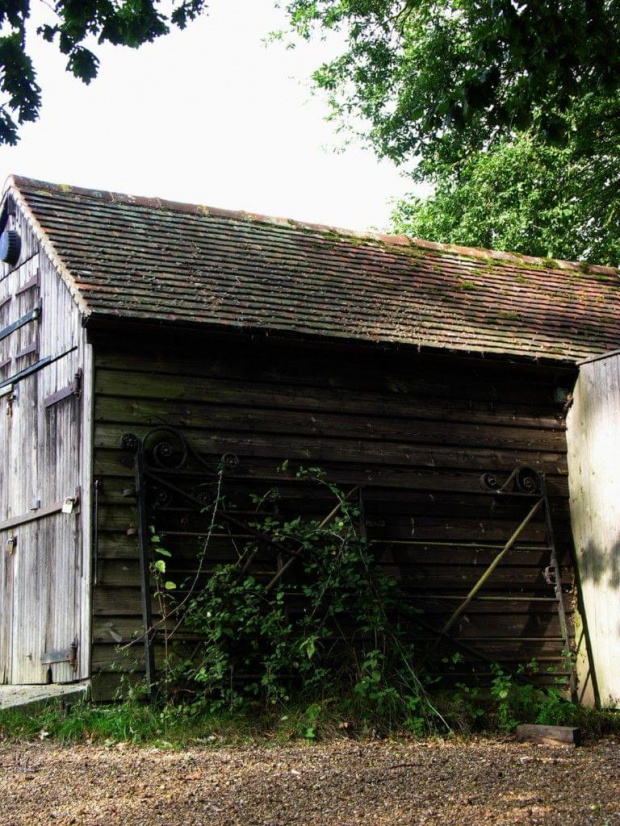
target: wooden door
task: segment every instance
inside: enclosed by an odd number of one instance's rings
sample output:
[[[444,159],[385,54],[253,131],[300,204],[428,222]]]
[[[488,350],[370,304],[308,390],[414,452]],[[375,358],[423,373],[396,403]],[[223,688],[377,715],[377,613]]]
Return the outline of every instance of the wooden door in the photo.
[[[3,468],[8,483],[6,517],[0,524],[2,563],[0,567],[0,595],[3,619],[0,641],[0,680],[16,684],[70,682],[79,678],[78,663],[82,584],[82,533],[79,496],[81,409],[78,385],[77,356],[75,352],[36,371],[19,382],[5,411],[9,434]]]

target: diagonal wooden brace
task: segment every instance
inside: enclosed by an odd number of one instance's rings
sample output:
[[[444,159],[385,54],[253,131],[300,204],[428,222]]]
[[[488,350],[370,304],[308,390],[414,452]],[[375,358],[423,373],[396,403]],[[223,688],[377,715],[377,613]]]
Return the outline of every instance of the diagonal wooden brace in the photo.
[[[493,572],[513,546],[522,532],[536,514],[544,501],[544,497],[541,497],[532,508],[510,538],[504,547],[491,563],[471,590],[462,604],[456,610],[440,631],[441,635],[446,634],[456,621],[465,611],[478,592],[487,581]]]

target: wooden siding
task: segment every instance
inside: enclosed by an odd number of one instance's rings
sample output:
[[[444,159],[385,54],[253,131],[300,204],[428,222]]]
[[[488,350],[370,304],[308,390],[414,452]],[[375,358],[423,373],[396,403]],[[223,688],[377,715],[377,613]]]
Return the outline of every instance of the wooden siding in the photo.
[[[18,231],[23,242],[20,260],[15,268],[5,266],[0,281],[0,330],[5,330],[39,307],[40,313],[9,333],[0,342],[0,475],[0,682],[24,683],[69,682],[89,676],[90,503],[92,470],[89,449],[92,418],[90,393],[92,374],[90,349],[74,301],[47,258],[28,222],[19,213],[9,218],[9,225]],[[78,663],[75,669],[66,663],[43,663],[45,653],[66,650],[75,639],[78,643]],[[77,496],[80,502],[72,514],[61,512],[61,502]],[[70,392],[78,379],[79,394]]]
[[[438,629],[453,611],[521,520],[523,504],[498,500],[481,486],[481,475],[489,471],[508,472],[518,465],[528,465],[547,474],[563,578],[566,586],[565,607],[572,627],[573,606],[563,405],[553,401],[556,387],[571,388],[574,372],[451,358],[436,359],[374,349],[323,349],[220,337],[122,339],[96,339],[94,473],[100,484],[96,583],[93,600],[93,670],[109,677],[112,666],[131,671],[141,653],[138,646],[120,655],[115,649],[142,628],[132,457],[120,450],[121,436],[129,431],[141,435],[162,422],[180,428],[194,448],[215,459],[228,451],[239,455],[245,479],[258,490],[276,483],[282,490],[287,508],[321,511],[322,501],[308,505],[300,486],[276,471],[286,458],[292,466],[318,464],[342,485],[364,484],[368,531],[385,565],[423,609],[428,622]],[[495,660],[512,663],[537,658],[542,676],[550,666],[562,670],[562,643],[553,589],[544,581],[543,570],[550,562],[543,523],[534,523],[456,628],[456,638],[472,642]],[[180,557],[195,555],[200,525],[165,525]],[[212,564],[230,557],[224,541],[214,544]],[[101,693],[111,690],[109,678],[101,681]]]
[[[584,616],[591,647],[591,657],[599,703],[604,707],[620,708],[620,359],[620,354],[613,355],[581,365],[573,402],[568,419],[568,436],[570,479],[570,505]]]

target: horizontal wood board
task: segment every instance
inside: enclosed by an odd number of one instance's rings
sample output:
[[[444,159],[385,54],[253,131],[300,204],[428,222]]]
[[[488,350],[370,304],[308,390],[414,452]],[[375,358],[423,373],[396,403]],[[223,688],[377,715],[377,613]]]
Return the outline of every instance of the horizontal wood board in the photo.
[[[298,466],[318,465],[345,489],[362,484],[369,535],[377,556],[435,629],[441,627],[507,540],[531,505],[531,500],[496,496],[481,484],[481,475],[493,472],[502,481],[515,466],[524,464],[547,473],[567,612],[572,627],[573,596],[563,404],[554,400],[558,389],[572,388],[572,370],[514,366],[447,357],[437,359],[411,354],[344,348],[332,350],[229,338],[114,341],[104,336],[95,339],[94,469],[100,484],[97,542],[97,582],[94,593],[93,669],[107,673],[115,660],[114,649],[141,631],[136,504],[132,456],[120,449],[120,438],[129,431],[141,437],[151,428],[164,424],[180,428],[190,443],[215,465],[223,453],[236,453],[240,462],[235,472],[237,497],[278,487],[284,509],[320,516],[330,510],[325,495],[310,492],[294,475]],[[538,519],[528,528],[476,602],[455,627],[455,637],[478,644],[485,655],[504,663],[535,658],[542,664],[561,665],[562,644],[553,589],[543,577],[549,560],[544,523]],[[180,570],[189,570],[206,528],[204,517],[183,508],[159,518]],[[215,536],[209,550],[212,565],[231,560],[230,537]],[[274,559],[256,559],[266,576]],[[278,470],[285,459],[290,461],[288,472]],[[177,479],[186,486],[197,479]]]

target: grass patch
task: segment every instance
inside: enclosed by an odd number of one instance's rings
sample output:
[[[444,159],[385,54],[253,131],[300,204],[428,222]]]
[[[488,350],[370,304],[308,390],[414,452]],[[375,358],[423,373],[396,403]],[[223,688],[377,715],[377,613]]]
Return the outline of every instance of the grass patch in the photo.
[[[259,737],[261,733],[259,722],[244,715],[194,715],[182,707],[169,705],[160,707],[132,700],[108,705],[94,704],[83,700],[69,706],[56,699],[43,704],[0,710],[0,741],[44,740],[49,739],[65,744],[88,742],[110,745],[120,742],[163,747],[180,747],[193,743],[239,744]]]
[[[611,734],[620,736],[620,713],[585,708],[539,692],[526,703],[522,697],[499,701],[488,693],[462,688],[438,693],[432,695],[439,711],[449,725],[444,731],[428,731],[402,721],[392,725],[390,720],[366,713],[351,702],[330,700],[307,703],[292,703],[269,710],[209,713],[174,704],[150,705],[133,699],[108,705],[94,704],[82,699],[71,705],[59,700],[0,710],[0,742],[51,740],[64,744],[86,742],[109,746],[117,743],[172,748],[195,745],[211,747],[244,745],[249,743],[278,744],[326,741],[341,738],[365,740],[380,737],[413,737],[435,735],[467,737],[476,733],[495,734],[510,732],[518,723],[531,722],[580,727],[585,738],[594,739]]]

